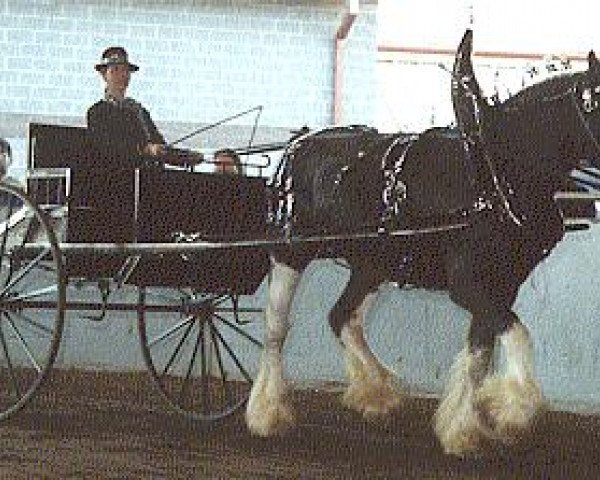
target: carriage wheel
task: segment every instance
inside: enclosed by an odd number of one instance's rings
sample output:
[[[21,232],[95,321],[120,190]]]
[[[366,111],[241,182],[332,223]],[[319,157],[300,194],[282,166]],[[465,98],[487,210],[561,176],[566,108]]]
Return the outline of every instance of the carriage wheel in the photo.
[[[1,183],[0,188],[0,420],[4,419],[21,409],[41,386],[52,366],[56,357],[64,324],[65,284],[62,273],[62,261],[55,236],[44,215],[22,191],[19,187]]]
[[[260,317],[261,309],[256,305],[253,297],[230,294],[207,294],[188,290],[157,288],[150,291],[139,288],[138,318],[141,346],[146,365],[161,394],[168,403],[179,412],[192,418],[208,422],[223,418],[233,413],[244,405],[249,395],[252,381],[256,373],[262,345],[259,339],[262,322]]]

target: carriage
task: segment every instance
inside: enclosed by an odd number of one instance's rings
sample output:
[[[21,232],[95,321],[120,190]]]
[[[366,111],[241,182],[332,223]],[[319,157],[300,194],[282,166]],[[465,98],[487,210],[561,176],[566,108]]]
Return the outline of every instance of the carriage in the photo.
[[[232,414],[247,402],[262,346],[259,318],[264,308],[255,294],[270,271],[269,253],[293,250],[299,256],[328,258],[394,246],[399,253],[393,260],[409,284],[413,274],[428,287],[437,283],[410,255],[469,232],[486,215],[511,215],[511,206],[502,195],[506,190],[489,171],[464,174],[478,165],[459,165],[465,146],[476,148],[478,120],[459,113],[464,104],[456,107],[463,129],[436,129],[420,134],[383,134],[364,126],[336,127],[301,134],[282,144],[253,148],[253,152],[281,150],[281,159],[269,183],[264,176],[234,176],[165,167],[155,163],[132,166],[106,164],[93,157],[84,128],[31,123],[29,137],[27,192],[5,179],[0,185],[0,311],[3,315],[0,330],[1,369],[0,420],[17,412],[38,391],[57,357],[67,312],[78,312],[91,321],[101,321],[109,311],[127,312],[137,315],[140,344],[146,367],[164,399],[177,411],[196,420],[214,421]],[[595,192],[561,193],[562,200],[585,199],[585,207],[563,204],[568,229],[586,228],[595,218]],[[416,162],[432,158],[438,151],[453,152],[449,160],[430,172],[460,187],[458,197],[437,197],[420,172],[435,165]],[[580,170],[579,185],[598,186],[597,169]],[[418,204],[420,215],[410,215],[405,206],[417,197],[428,201]],[[352,196],[358,189],[364,197]]]
[[[32,123],[29,127],[28,173],[26,190],[6,179],[0,187],[2,282],[2,393],[0,397],[1,418],[6,418],[18,410],[36,393],[56,359],[66,314],[98,323],[111,311],[128,312],[138,316],[139,334],[144,361],[161,394],[175,409],[190,417],[210,420],[230,414],[244,403],[253,371],[249,363],[261,345],[254,320],[260,309],[251,296],[262,282],[268,270],[267,250],[238,245],[242,239],[251,247],[253,239],[265,239],[266,215],[266,180],[259,176],[236,176],[167,168],[155,162],[134,168],[96,163],[90,151],[86,128]],[[189,234],[202,238],[202,254],[198,255],[198,243],[185,242]]]

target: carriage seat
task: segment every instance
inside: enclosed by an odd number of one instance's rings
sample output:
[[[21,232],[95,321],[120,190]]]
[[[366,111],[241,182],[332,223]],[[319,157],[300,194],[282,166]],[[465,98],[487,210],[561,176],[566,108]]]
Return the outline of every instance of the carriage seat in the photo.
[[[83,153],[87,135],[85,127],[54,125],[31,122],[28,129],[27,172],[27,190],[38,205],[66,205],[66,200],[69,194],[69,169],[77,163],[78,159]]]
[[[134,170],[125,166],[105,165],[105,159],[100,160],[88,138],[87,129],[83,127],[30,123],[29,131],[27,190],[38,205],[61,206],[68,206],[67,241],[84,242],[125,242],[134,240],[133,216],[134,212]]]

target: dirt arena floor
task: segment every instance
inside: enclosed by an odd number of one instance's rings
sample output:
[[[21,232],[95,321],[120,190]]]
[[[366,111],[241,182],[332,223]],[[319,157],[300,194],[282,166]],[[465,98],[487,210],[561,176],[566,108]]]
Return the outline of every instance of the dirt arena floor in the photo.
[[[600,418],[546,412],[542,415],[529,439],[510,449],[492,449],[478,458],[462,460],[444,455],[433,435],[430,424],[436,400],[408,398],[405,407],[386,424],[366,423],[355,414],[340,407],[337,394],[304,389],[293,394],[299,409],[299,426],[287,435],[273,439],[260,439],[249,436],[239,414],[210,428],[201,428],[166,409],[144,374],[100,374],[54,371],[51,380],[31,404],[14,417],[0,425],[0,479],[12,479],[382,479],[600,479]]]

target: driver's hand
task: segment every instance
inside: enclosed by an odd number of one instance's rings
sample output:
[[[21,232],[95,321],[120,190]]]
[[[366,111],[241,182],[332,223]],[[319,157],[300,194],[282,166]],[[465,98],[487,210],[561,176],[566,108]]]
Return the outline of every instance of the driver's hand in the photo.
[[[152,143],[148,143],[144,148],[143,150],[143,154],[148,156],[155,157],[164,155],[166,150],[165,145],[161,144]]]

